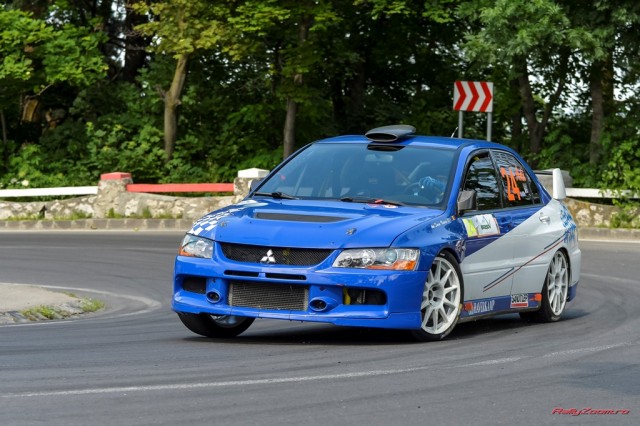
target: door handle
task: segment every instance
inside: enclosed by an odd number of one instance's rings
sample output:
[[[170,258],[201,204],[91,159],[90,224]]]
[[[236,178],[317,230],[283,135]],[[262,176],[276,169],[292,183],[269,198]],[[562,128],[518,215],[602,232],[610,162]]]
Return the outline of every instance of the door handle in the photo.
[[[549,224],[550,222],[550,217],[541,213],[539,217],[539,219],[541,222]]]

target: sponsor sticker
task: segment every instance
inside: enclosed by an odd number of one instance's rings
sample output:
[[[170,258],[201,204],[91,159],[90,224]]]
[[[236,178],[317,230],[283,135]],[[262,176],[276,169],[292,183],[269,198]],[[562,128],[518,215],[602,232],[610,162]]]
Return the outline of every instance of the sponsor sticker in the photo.
[[[469,237],[478,237],[494,235],[499,235],[500,231],[496,220],[494,216],[490,214],[485,214],[483,215],[477,215],[470,218],[463,218],[463,222]]]
[[[492,311],[495,305],[495,300],[483,300],[485,301],[472,302],[469,311],[468,309],[469,315],[481,314]]]
[[[431,225],[431,229],[433,229],[450,224],[455,218],[455,216],[452,216],[434,223]]]
[[[212,212],[202,217],[194,223],[189,233],[195,235],[199,235],[204,231],[210,231],[216,227],[221,220],[245,209],[249,207],[254,207],[265,206],[268,204],[252,200],[248,200],[238,203],[225,211]]]
[[[510,307],[513,308],[525,308],[529,307],[528,294],[524,293],[520,294],[515,294],[511,295],[511,300]]]
[[[577,227],[567,207],[562,204],[561,215],[561,220],[564,227],[565,228],[564,241],[567,244],[573,246],[577,243]]]

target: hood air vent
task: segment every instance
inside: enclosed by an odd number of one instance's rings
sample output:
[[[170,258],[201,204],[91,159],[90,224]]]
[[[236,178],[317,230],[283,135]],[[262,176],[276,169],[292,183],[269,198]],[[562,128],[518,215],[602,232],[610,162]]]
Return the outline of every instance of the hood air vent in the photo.
[[[298,214],[276,213],[259,212],[255,214],[255,217],[259,219],[298,222],[328,223],[342,221],[348,219],[344,217]]]

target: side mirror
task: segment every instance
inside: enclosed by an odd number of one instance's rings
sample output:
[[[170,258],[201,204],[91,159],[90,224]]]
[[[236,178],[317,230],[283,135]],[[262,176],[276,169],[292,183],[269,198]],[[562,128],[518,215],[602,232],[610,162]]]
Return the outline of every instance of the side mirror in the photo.
[[[250,193],[256,190],[258,186],[262,183],[263,179],[252,179],[250,183],[250,187],[249,189]]]
[[[469,210],[477,210],[477,196],[475,190],[463,190],[458,194],[457,204],[458,214],[461,215]]]

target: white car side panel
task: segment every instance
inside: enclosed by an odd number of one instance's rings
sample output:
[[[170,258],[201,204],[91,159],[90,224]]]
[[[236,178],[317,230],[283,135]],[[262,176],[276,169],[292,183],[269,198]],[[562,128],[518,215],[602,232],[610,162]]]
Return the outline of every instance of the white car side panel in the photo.
[[[518,242],[508,233],[494,240],[483,248],[466,257],[460,266],[464,277],[465,286],[464,293],[464,301],[502,296],[510,294],[512,279],[510,275],[512,268],[512,254],[513,246]],[[468,248],[475,244],[481,244],[482,239],[470,240],[466,243]],[[489,283],[496,283],[490,289],[484,289]]]
[[[549,203],[512,230],[496,239],[479,250],[467,256],[461,264],[461,268],[465,281],[464,301],[524,293],[541,293],[547,270],[553,256],[558,249],[565,248],[568,252],[572,271],[579,271],[580,261],[580,250],[578,250],[575,224],[568,214],[565,206],[557,200],[551,200]],[[467,239],[467,246],[481,243],[481,239]],[[572,285],[578,282],[580,272],[574,272],[571,281]]]
[[[552,200],[538,212],[512,231],[522,243],[514,247],[514,264],[517,268],[514,274],[512,289],[512,294],[525,293],[541,293],[544,284],[545,276],[552,258],[556,251],[563,247],[566,230],[562,222],[561,215],[563,206],[558,200]]]

